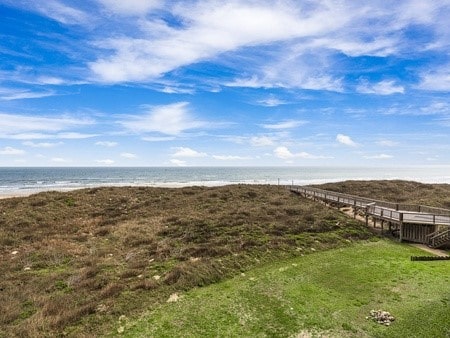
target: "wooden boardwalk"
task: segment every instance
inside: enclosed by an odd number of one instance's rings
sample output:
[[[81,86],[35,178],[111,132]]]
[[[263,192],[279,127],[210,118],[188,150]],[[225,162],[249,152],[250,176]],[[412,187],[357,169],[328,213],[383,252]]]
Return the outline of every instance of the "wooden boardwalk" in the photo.
[[[450,210],[425,206],[394,203],[356,196],[309,187],[299,186],[290,186],[289,189],[293,192],[316,200],[320,200],[330,204],[352,207],[355,215],[361,212],[365,217],[367,226],[369,217],[373,219],[375,223],[379,220],[382,226],[387,223],[390,231],[398,232],[400,241],[404,240],[413,242],[426,244],[432,247],[436,248],[450,243]]]

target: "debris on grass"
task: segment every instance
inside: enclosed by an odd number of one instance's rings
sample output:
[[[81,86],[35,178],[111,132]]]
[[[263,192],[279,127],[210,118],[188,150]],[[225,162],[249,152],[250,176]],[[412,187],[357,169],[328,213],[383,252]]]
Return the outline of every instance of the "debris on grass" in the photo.
[[[390,314],[389,312],[381,310],[371,310],[370,312],[370,316],[367,316],[366,319],[371,319],[382,325],[389,326],[394,320],[395,322],[395,317]]]
[[[171,303],[179,301],[179,299],[182,297],[180,296],[176,293],[173,293],[173,295],[172,293],[167,301],[167,303]]]

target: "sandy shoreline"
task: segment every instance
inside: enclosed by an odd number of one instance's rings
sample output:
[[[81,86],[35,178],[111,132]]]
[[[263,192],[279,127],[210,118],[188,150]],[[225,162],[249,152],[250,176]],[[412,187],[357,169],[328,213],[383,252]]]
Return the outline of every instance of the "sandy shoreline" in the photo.
[[[46,189],[37,189],[17,190],[9,192],[0,192],[0,199],[4,199],[22,197],[27,197],[38,193],[55,191],[58,192],[66,192],[84,189],[98,188],[119,187],[140,187],[163,188],[182,188],[195,186],[210,187],[241,184],[250,185],[268,185],[268,183],[246,182],[223,182],[213,181],[211,182],[195,182],[194,184],[190,183],[178,183],[170,182],[172,183],[149,184],[122,184],[94,185],[71,187],[54,187]],[[270,185],[276,185],[275,183]]]
[[[6,193],[0,192],[0,199],[16,198],[25,197],[26,197],[43,192],[57,191],[58,192],[75,191],[73,190],[85,189],[82,187],[79,187],[75,188],[59,188],[36,190],[25,190],[23,191],[5,192]]]

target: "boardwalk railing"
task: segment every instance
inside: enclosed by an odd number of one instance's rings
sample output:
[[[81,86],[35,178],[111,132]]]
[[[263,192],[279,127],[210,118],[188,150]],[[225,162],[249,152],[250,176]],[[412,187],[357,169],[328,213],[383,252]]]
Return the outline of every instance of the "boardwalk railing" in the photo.
[[[356,196],[309,187],[297,186],[289,186],[291,191],[309,196],[326,201],[338,203],[353,207],[356,209],[363,209],[367,215],[374,216],[380,219],[397,223],[423,224],[432,225],[439,225],[450,226],[450,210],[425,206],[411,205],[394,203]]]
[[[389,230],[393,224],[398,232],[400,241],[406,240],[414,242],[427,244],[432,247],[438,247],[450,243],[450,210],[423,206],[406,205],[382,201],[330,191],[310,187],[296,186],[293,185],[288,188],[293,192],[331,203],[349,206],[353,208],[356,216],[357,209],[363,211],[367,226],[369,216],[371,216],[375,226],[376,220],[381,220],[381,226],[383,231],[383,223],[387,221],[389,225]]]

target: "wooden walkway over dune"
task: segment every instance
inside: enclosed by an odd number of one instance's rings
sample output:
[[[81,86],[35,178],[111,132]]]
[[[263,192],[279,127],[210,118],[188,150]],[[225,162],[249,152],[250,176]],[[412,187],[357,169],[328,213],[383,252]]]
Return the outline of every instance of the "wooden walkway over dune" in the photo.
[[[295,193],[336,206],[345,206],[353,208],[355,218],[358,213],[364,215],[367,226],[370,216],[376,225],[377,220],[381,222],[382,230],[385,223],[388,224],[389,230],[398,233],[400,241],[408,241],[426,244],[432,247],[436,248],[450,243],[450,210],[419,205],[413,205],[394,203],[329,191],[311,187],[297,186],[290,186],[289,189]]]

